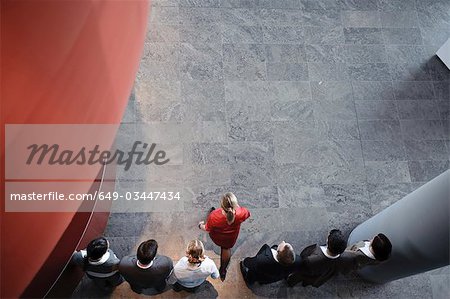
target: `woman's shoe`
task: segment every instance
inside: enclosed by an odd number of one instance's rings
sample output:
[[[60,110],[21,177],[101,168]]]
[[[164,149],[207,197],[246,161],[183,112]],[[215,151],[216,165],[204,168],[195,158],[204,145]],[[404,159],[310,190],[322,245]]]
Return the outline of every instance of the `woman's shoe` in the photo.
[[[225,280],[227,272],[227,270],[225,269],[222,270],[221,268],[219,271],[221,281],[223,282]]]

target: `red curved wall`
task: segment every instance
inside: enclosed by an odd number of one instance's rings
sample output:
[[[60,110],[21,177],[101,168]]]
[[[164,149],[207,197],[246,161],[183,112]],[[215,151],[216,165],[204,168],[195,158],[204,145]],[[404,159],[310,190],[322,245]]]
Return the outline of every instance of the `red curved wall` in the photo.
[[[53,124],[120,123],[137,70],[145,36],[148,8],[148,1],[119,1],[97,0],[67,1],[1,0],[1,180],[2,188],[1,197],[4,204],[5,168],[4,169],[5,138],[5,124]],[[73,218],[74,213],[5,213],[3,203],[1,209],[1,298],[20,296],[39,270]]]

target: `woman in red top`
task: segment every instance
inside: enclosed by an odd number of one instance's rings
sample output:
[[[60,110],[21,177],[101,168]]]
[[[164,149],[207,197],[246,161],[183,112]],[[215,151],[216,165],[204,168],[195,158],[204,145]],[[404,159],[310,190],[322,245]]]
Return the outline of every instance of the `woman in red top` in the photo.
[[[216,209],[212,208],[212,210],[208,217],[206,224],[203,221],[199,223],[199,228],[208,232],[211,238],[215,244],[221,247],[221,254],[220,277],[223,282],[226,276],[227,268],[231,258],[231,249],[235,244],[239,234],[241,223],[250,217],[250,212],[245,208],[239,206],[236,197],[233,193],[229,192],[222,197],[221,204],[221,209]]]

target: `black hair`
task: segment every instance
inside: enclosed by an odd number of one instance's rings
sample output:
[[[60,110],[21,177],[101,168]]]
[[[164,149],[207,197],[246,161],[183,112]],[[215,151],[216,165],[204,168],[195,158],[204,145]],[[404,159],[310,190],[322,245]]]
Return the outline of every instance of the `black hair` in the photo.
[[[155,257],[157,252],[158,246],[157,242],[153,239],[152,239],[145,241],[140,244],[137,250],[137,258],[141,264],[147,265],[147,264],[151,263],[154,258]]]
[[[97,260],[101,258],[107,251],[108,247],[108,241],[103,237],[99,237],[89,242],[86,249],[87,253],[87,258],[91,260]]]
[[[347,242],[346,241],[341,231],[337,229],[334,229],[330,231],[328,238],[327,247],[330,252],[335,255],[340,254],[346,249]]]
[[[374,237],[371,243],[371,246],[374,253],[375,258],[379,261],[384,261],[388,259],[391,253],[392,249],[392,245],[390,241],[387,237],[387,236],[381,233],[378,234],[378,235]]]

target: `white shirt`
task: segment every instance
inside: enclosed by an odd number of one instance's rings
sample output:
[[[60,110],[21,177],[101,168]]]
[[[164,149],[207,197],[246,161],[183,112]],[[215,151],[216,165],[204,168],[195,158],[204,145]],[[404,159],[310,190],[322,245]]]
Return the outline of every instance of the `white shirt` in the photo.
[[[277,258],[278,253],[277,250],[273,249],[271,249],[272,254],[275,261],[278,262],[279,262]]]
[[[327,246],[320,246],[320,250],[321,249],[323,253],[327,258],[334,259],[338,258],[340,255],[340,254],[333,256],[329,255],[327,251]]]
[[[178,283],[185,287],[189,288],[193,288],[199,286],[205,281],[208,276],[210,276],[214,279],[219,278],[219,272],[213,260],[207,257],[205,259],[202,263],[198,264],[193,264],[189,263],[187,257],[182,257],[177,263],[174,268],[174,273],[177,279]]]
[[[368,241],[364,241],[365,246],[363,247],[358,248],[358,250],[360,250],[362,252],[368,257],[375,260],[376,259],[375,257],[370,250],[370,242]]]

